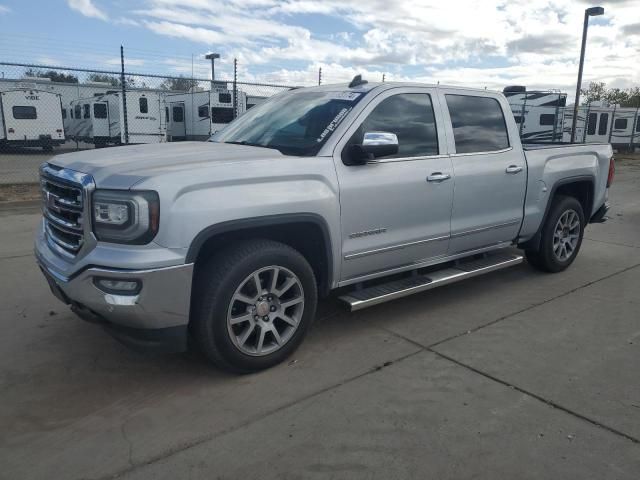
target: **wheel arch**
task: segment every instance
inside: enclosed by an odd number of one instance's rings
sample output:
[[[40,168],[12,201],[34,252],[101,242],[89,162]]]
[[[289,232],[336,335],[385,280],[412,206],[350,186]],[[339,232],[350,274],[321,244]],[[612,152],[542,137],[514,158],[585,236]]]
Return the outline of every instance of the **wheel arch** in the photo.
[[[333,280],[333,259],[331,238],[328,224],[322,216],[314,213],[293,213],[256,217],[227,221],[212,225],[199,232],[191,243],[186,256],[186,263],[195,263],[194,276],[197,272],[198,265],[220,248],[227,245],[231,242],[255,238],[264,238],[274,240],[286,244],[299,251],[307,260],[313,269],[318,282],[319,293],[323,296],[327,295],[331,288]]]
[[[542,234],[542,230],[547,220],[551,206],[556,196],[561,195],[570,196],[575,198],[581,203],[585,216],[586,223],[588,223],[592,215],[594,197],[595,193],[595,177],[591,175],[581,175],[558,180],[552,187],[545,209],[543,217],[534,236],[525,242],[518,244],[519,248],[534,250],[539,251]]]

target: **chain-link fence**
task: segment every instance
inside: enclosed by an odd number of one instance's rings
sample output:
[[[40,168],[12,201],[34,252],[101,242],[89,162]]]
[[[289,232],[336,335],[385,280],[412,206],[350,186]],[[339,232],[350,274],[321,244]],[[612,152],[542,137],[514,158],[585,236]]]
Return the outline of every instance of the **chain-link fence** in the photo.
[[[267,83],[244,82],[237,79],[206,79],[189,76],[167,76],[124,71],[92,70],[68,67],[0,62],[0,177],[0,185],[38,182],[38,167],[53,155],[72,151],[132,144],[161,143],[188,140],[204,140],[249,109],[273,95],[294,87]]]
[[[232,120],[269,97],[294,86],[268,83],[244,82],[237,78],[238,69],[235,61],[231,79],[217,79],[137,73],[124,70],[95,70],[67,67],[0,62],[0,185],[37,183],[39,165],[55,154],[85,149],[111,147],[126,144],[161,143],[188,140],[205,140]],[[573,106],[566,106],[566,94],[559,92],[524,91],[521,86],[505,90],[523,142],[570,142],[573,123]],[[610,142],[617,150],[628,150],[640,146],[640,128],[639,109],[591,105],[579,108],[575,129],[575,142]],[[318,84],[323,79],[319,71]]]

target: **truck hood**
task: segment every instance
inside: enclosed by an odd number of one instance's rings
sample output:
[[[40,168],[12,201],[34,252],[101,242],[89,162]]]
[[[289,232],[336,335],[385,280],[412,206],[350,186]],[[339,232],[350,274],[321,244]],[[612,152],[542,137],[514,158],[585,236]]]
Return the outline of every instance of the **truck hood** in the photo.
[[[54,157],[49,163],[61,167],[92,175],[97,186],[101,188],[127,189],[144,180],[160,175],[188,170],[193,171],[210,168],[218,165],[239,164],[279,158],[283,156],[278,150],[257,147],[209,142],[178,142],[170,143],[125,146],[83,151],[65,154]]]

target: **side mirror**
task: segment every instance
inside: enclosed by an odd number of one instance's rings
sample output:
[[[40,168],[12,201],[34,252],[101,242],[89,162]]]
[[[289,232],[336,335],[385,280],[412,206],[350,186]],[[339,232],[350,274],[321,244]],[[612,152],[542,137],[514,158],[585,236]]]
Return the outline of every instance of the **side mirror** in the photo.
[[[353,163],[357,165],[365,164],[370,160],[380,157],[392,155],[398,153],[399,145],[397,135],[389,132],[365,132],[362,144],[351,145],[350,157]]]

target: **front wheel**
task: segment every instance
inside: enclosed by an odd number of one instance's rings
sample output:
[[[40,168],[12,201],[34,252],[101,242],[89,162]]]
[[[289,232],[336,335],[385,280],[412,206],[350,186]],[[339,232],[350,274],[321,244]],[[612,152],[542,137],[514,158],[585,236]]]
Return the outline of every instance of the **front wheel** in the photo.
[[[222,368],[239,373],[246,373],[265,369],[283,361],[297,348],[302,341],[314,317],[317,303],[317,286],[312,268],[301,254],[287,245],[269,240],[250,240],[227,249],[210,258],[198,271],[192,331],[198,344],[207,357]]]
[[[542,228],[542,234],[539,251],[529,250],[525,251],[527,259],[531,265],[540,270],[553,273],[563,271],[573,263],[579,251],[583,239],[585,224],[585,217],[581,203],[575,197],[559,196],[554,199],[548,215]]]

